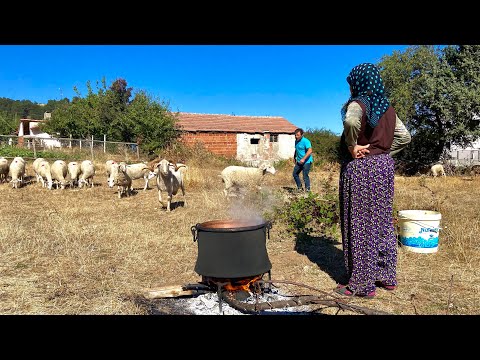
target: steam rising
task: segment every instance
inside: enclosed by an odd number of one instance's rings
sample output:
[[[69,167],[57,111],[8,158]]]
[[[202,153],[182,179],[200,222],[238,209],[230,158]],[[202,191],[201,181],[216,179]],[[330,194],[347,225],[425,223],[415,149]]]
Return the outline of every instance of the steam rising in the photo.
[[[262,188],[262,193],[255,192],[249,193],[245,196],[234,197],[230,198],[230,205],[227,211],[229,217],[233,220],[247,221],[255,224],[259,224],[265,222],[263,215],[266,211],[271,211],[276,201],[276,199],[270,191],[266,191]]]

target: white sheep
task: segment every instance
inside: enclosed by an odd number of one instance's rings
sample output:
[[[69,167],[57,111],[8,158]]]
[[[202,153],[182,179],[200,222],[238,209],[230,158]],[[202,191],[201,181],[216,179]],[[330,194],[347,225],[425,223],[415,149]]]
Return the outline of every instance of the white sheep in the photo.
[[[149,188],[148,185],[149,180],[157,176],[156,172],[151,171],[148,165],[144,163],[139,163],[127,165],[124,161],[119,164],[124,164],[126,168],[126,171],[128,175],[132,180],[141,179],[143,178],[145,182],[144,188],[143,189],[144,191]],[[111,182],[111,175],[109,181],[109,186],[112,187]],[[133,192],[133,182],[130,189]]]
[[[108,184],[111,172],[111,168],[113,164],[117,164],[119,163],[114,160],[107,160],[105,163],[105,169],[107,177],[107,182]]]
[[[88,160],[83,160],[80,166],[80,168],[81,172],[78,183],[79,188],[82,188],[84,183],[85,184],[93,188],[94,186],[93,178],[95,174],[95,167],[92,161]]]
[[[221,175],[220,175],[224,184],[224,191],[225,197],[229,196],[229,192],[231,188],[236,188],[236,189],[248,187],[254,187],[260,190],[261,188],[261,184],[266,173],[270,173],[273,175],[276,171],[273,165],[266,163],[262,163],[258,168],[254,167],[236,166],[229,166],[222,170]]]
[[[37,183],[41,181],[40,180],[41,176],[38,173],[38,167],[40,163],[40,162],[45,161],[45,159],[41,157],[35,159],[32,165],[34,172],[34,173],[36,177]]]
[[[51,171],[51,167],[48,161],[44,159],[43,159],[37,163],[34,168],[38,177],[38,178],[42,185],[42,187],[47,187],[50,191],[52,188],[53,181],[52,178]]]
[[[11,177],[12,188],[18,188],[22,186],[25,173],[26,163],[25,165],[25,160],[21,157],[15,157],[10,164],[9,168],[9,172]]]
[[[131,188],[132,180],[128,174],[126,170],[126,163],[115,163],[111,165],[110,172],[109,187],[114,187],[112,186],[117,185],[118,197],[120,199],[124,193],[126,196],[130,196],[132,192]]]
[[[430,171],[433,177],[442,176],[446,177],[445,170],[444,171],[444,166],[441,164],[436,164],[431,167]]]
[[[61,188],[61,189],[65,189],[65,188],[68,183],[66,179],[68,171],[66,162],[63,160],[56,160],[51,166],[51,170],[52,180],[55,180],[56,189]]]
[[[9,164],[7,159],[3,157],[0,157],[0,182],[6,182],[7,180],[8,175],[9,171]]]
[[[159,202],[163,205],[162,196],[162,191],[165,191],[167,194],[167,211],[171,211],[171,202],[173,195],[177,194],[179,189],[181,189],[183,197],[184,203],[184,207],[186,207],[187,203],[185,195],[184,179],[185,173],[188,168],[185,164],[177,164],[177,165],[170,163],[167,159],[162,159],[156,166],[156,170],[157,174],[156,181],[158,192],[158,198]]]
[[[70,183],[72,187],[80,185],[78,183],[79,177],[81,173],[80,165],[77,161],[73,161],[68,163],[67,168],[70,179]]]

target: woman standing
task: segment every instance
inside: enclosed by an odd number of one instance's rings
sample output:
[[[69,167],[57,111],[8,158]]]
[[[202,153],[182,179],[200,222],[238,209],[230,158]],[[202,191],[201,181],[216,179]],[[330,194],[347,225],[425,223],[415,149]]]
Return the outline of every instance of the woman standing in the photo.
[[[377,285],[391,291],[397,287],[396,273],[397,253],[397,243],[394,231],[393,216],[394,181],[394,160],[392,156],[406,147],[411,140],[409,133],[384,94],[384,86],[377,67],[370,63],[363,63],[353,68],[346,79],[350,87],[351,96],[341,109],[344,129],[342,136],[342,164],[339,183],[339,193],[342,240],[344,260],[348,276],[348,283],[337,287],[335,292],[347,296],[374,297]]]

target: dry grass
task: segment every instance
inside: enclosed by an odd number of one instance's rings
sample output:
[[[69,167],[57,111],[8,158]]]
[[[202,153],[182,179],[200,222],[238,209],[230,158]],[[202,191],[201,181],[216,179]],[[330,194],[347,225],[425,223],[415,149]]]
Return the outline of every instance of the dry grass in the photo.
[[[0,314],[150,314],[156,302],[141,300],[142,289],[158,286],[198,282],[201,278],[194,272],[197,250],[190,229],[195,224],[211,220],[260,214],[285,200],[283,187],[292,187],[291,167],[266,176],[262,196],[249,197],[247,201],[235,200],[225,201],[219,174],[224,165],[220,162],[203,165],[199,162],[189,162],[189,172],[186,184],[188,207],[183,207],[181,195],[174,197],[172,213],[168,213],[158,204],[156,188],[142,192],[142,181],[134,180],[136,192],[132,197],[118,199],[115,191],[107,187],[103,165],[105,158],[96,162],[97,170],[94,189],[46,190],[34,182],[16,190],[7,184],[0,184],[0,210],[2,222],[0,230]],[[398,269],[399,288],[393,293],[378,289],[376,298],[371,300],[353,299],[356,304],[396,314],[480,314],[480,243],[476,237],[480,230],[480,177],[470,179],[450,176],[445,179],[397,177],[395,203],[397,209],[423,209],[440,211],[442,215],[439,251],[433,254],[417,254],[399,248]],[[272,264],[272,279],[298,282],[329,293],[345,275],[339,234],[331,238],[318,234],[310,239],[297,239],[280,224],[274,224],[266,247]],[[313,191],[320,191],[319,179],[328,179],[329,172],[317,170],[311,173]],[[306,294],[312,290],[292,286],[288,289],[293,293]],[[337,168],[332,168],[334,185],[338,180]],[[33,176],[30,160],[27,164],[27,175]]]

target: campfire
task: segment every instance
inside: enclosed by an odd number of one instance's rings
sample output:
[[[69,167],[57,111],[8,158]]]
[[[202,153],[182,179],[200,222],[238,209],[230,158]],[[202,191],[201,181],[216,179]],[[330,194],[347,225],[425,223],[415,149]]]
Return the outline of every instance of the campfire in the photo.
[[[261,281],[264,275],[257,275],[257,276],[241,278],[232,279],[224,278],[226,279],[203,276],[201,282],[209,286],[215,287],[221,291],[237,292],[260,293],[262,289],[263,282]]]
[[[330,294],[325,293],[324,297],[310,295],[296,296],[286,294],[282,295],[275,289],[274,282],[271,277],[271,265],[266,248],[266,243],[272,224],[266,221],[215,220],[195,225],[191,227],[194,242],[198,243],[198,253],[195,270],[202,278],[199,283],[163,287],[159,289],[150,289],[145,292],[145,298],[150,299],[194,296],[199,297],[204,295],[211,298],[210,294],[216,294],[218,302],[218,312],[222,315],[224,302],[232,308],[246,314],[257,314],[261,312],[292,307],[300,307],[311,304],[321,304],[368,314],[379,314],[378,312],[350,305]],[[275,283],[289,283],[283,280]],[[294,285],[301,286],[301,284],[290,283]]]

